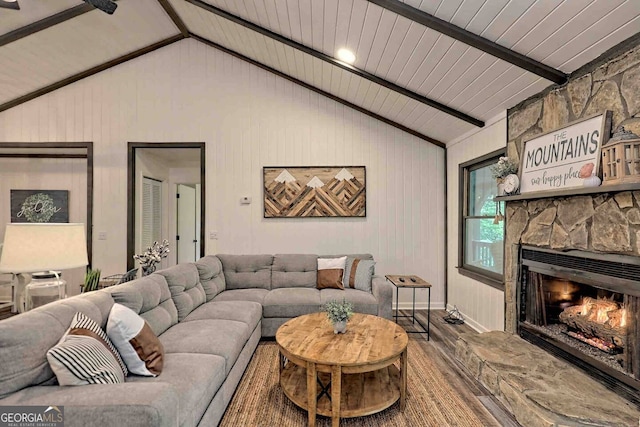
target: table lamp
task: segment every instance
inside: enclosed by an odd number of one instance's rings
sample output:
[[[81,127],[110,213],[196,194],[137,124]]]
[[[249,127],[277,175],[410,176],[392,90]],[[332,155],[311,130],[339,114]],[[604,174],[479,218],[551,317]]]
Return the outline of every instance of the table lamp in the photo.
[[[3,248],[0,258],[0,272],[12,273],[18,276],[18,288],[15,294],[16,299],[20,296],[30,280],[20,273],[31,273],[51,271],[60,279],[56,270],[62,270],[86,266],[88,264],[87,247],[84,224],[80,223],[11,223],[6,225]]]

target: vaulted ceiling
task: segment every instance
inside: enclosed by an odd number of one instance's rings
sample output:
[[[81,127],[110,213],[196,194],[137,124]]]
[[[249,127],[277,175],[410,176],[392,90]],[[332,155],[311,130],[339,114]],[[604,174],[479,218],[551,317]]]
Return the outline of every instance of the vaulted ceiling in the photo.
[[[80,0],[19,0],[20,10],[0,9],[0,111],[6,109],[123,62],[188,37],[247,60],[263,68],[437,144],[450,141],[550,85],[565,82],[568,75],[617,44],[640,32],[640,0],[631,0],[323,0],[118,0],[116,13],[109,15]],[[352,66],[335,59],[337,49],[345,47],[355,52],[356,59]]]

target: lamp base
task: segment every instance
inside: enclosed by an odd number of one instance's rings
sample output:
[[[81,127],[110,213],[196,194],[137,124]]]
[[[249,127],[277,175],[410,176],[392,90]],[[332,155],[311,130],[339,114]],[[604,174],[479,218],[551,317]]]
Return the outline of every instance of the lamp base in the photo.
[[[60,272],[56,271],[43,272],[33,273],[30,282],[26,284],[24,292],[24,310],[26,311],[66,297],[66,281],[60,278]]]

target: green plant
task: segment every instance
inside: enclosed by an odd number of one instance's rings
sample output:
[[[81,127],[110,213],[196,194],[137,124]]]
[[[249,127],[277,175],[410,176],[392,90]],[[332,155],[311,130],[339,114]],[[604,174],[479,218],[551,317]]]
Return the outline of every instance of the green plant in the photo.
[[[347,321],[353,314],[353,304],[344,299],[340,302],[334,300],[327,302],[323,307],[327,314],[328,319],[333,323],[343,321]]]
[[[85,275],[84,281],[84,285],[82,291],[87,292],[93,291],[98,289],[101,273],[100,269],[89,269]]]

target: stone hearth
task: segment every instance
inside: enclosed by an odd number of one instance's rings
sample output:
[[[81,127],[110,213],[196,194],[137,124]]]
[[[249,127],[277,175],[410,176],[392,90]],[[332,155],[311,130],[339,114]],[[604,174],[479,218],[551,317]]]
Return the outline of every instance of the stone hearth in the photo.
[[[593,426],[634,426],[640,424],[640,411],[630,402],[618,396],[603,385],[575,367],[511,333],[494,331],[481,334],[462,334],[457,342],[456,357],[478,381],[479,381],[509,409],[523,426],[532,427],[543,426],[547,427],[584,425]]]

